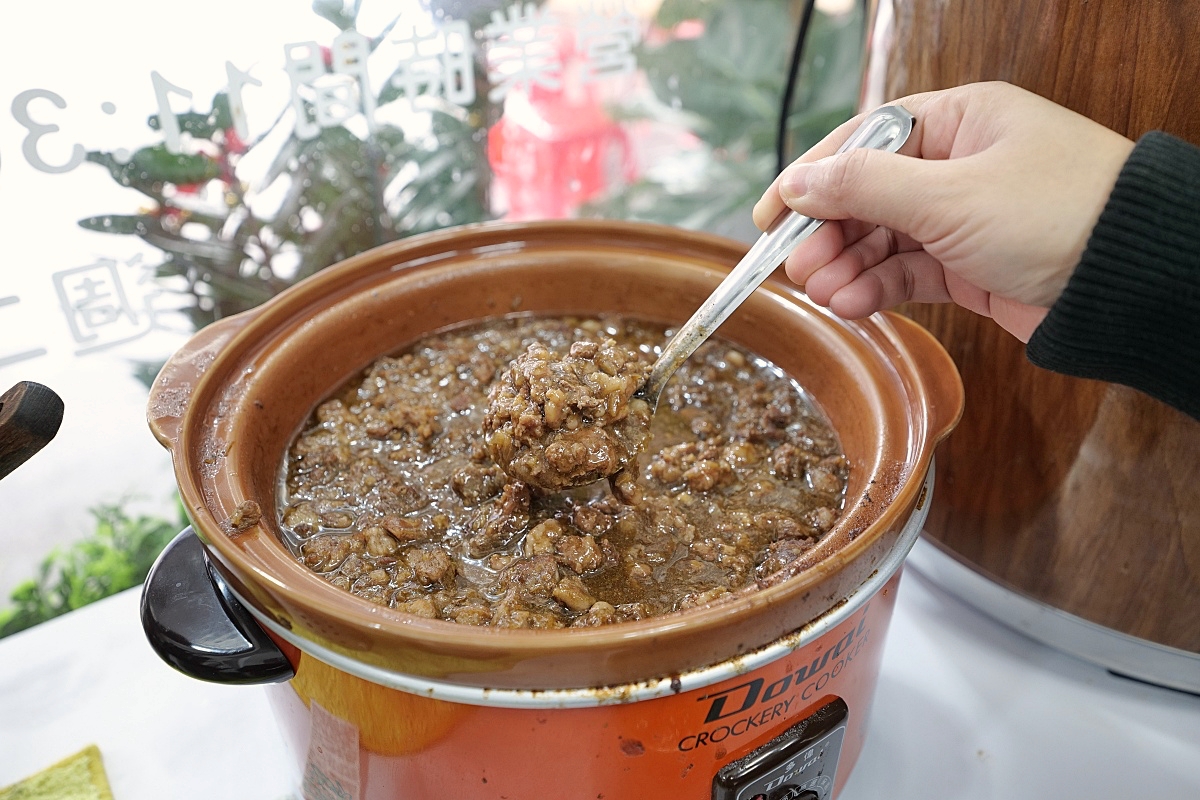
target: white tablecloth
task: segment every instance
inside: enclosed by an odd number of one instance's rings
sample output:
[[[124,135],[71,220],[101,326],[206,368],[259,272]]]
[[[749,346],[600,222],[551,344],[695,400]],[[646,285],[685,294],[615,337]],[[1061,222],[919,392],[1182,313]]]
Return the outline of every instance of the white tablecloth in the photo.
[[[902,582],[864,752],[841,800],[1036,800],[1143,800],[1197,800],[1200,796],[1200,698],[1118,678],[1012,633],[938,590],[910,570]],[[138,616],[139,590],[131,590],[0,642],[0,788],[94,743],[100,747],[116,800],[282,800],[293,792],[289,763],[262,688],[212,685],[186,678],[164,665],[145,642]]]

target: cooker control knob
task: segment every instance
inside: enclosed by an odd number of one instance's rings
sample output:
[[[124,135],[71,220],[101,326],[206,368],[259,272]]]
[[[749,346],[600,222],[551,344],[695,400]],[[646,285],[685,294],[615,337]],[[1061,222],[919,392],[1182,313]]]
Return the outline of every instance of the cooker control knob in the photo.
[[[746,755],[721,767],[713,781],[712,800],[827,800],[831,797],[849,710],[844,700],[833,696],[816,710]]]
[[[819,796],[815,791],[803,789],[796,786],[785,786],[770,795],[769,800],[820,800]]]

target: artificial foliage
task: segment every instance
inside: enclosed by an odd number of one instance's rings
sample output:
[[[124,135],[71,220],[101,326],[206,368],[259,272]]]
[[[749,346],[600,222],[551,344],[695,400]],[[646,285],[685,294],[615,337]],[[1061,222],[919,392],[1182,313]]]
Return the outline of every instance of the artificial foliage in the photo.
[[[64,549],[56,549],[43,559],[35,576],[16,586],[10,594],[11,607],[0,611],[0,637],[7,636],[142,583],[157,556],[187,523],[180,507],[179,520],[172,521],[149,515],[131,516],[121,504],[107,504],[90,509],[96,525],[92,535]]]
[[[585,208],[588,216],[641,220],[712,232],[746,234],[751,209],[776,174],[776,147],[781,110],[786,116],[786,152],[795,158],[853,115],[858,101],[864,49],[862,4],[855,4],[849,12],[834,17],[816,10],[810,27],[792,103],[786,110],[780,109],[803,3],[774,0],[665,0],[656,15],[656,25],[668,30],[690,20],[704,23],[701,36],[641,45],[638,56],[658,102],[617,109],[625,119],[646,118],[686,127],[701,142],[699,149],[677,154],[616,195]]]
[[[213,96],[209,109],[177,114],[180,131],[188,136],[187,153],[170,153],[165,143],[141,148],[123,163],[113,152],[91,151],[86,159],[106,169],[114,182],[139,192],[150,205],[136,213],[108,213],[78,221],[85,229],[108,234],[137,236],[162,253],[156,272],[163,288],[183,295],[181,309],[197,329],[215,320],[255,307],[289,286],[338,261],[403,236],[484,219],[488,173],[484,139],[477,134],[477,120],[487,113],[485,97],[472,109],[431,101],[422,107],[428,123],[418,135],[383,121],[370,136],[358,135],[345,125],[322,127],[314,138],[302,139],[291,129],[279,144],[279,129],[295,118],[282,112],[267,130],[245,143],[237,135],[225,92]],[[358,6],[317,0],[312,9],[344,31],[355,29]],[[239,175],[238,163],[260,148],[271,148],[271,161],[263,174],[248,178]],[[255,212],[256,200],[286,184],[282,203],[270,213]],[[374,99],[378,110],[399,99],[389,79]],[[161,121],[153,114],[147,126],[159,131]],[[381,33],[370,42],[373,49],[384,39]]]

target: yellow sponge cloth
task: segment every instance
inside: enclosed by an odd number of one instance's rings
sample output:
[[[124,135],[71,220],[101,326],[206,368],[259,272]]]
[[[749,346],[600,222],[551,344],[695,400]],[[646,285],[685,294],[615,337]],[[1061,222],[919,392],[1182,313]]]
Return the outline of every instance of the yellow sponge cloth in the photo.
[[[0,800],[113,800],[99,750],[95,745],[90,745],[83,750],[20,782],[0,790]]]

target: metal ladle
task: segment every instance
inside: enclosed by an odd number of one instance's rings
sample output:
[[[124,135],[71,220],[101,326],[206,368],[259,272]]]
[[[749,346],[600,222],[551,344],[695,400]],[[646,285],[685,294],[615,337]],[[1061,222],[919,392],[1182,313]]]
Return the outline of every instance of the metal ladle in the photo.
[[[693,353],[774,270],[797,245],[820,227],[824,220],[809,218],[789,210],[781,214],[761,236],[746,255],[691,317],[666,344],[642,385],[630,399],[648,404],[649,414],[640,413],[636,424],[631,416],[624,419],[623,453],[619,459],[606,459],[604,470],[593,469],[591,461],[584,461],[581,474],[564,474],[550,468],[542,472],[523,468],[514,471],[513,451],[503,455],[493,452],[492,457],[509,474],[539,489],[553,491],[589,485],[603,477],[612,478],[611,461],[616,461],[617,471],[625,469],[644,444],[649,422],[657,408],[662,391],[675,372]],[[885,106],[871,113],[837,152],[841,153],[852,149],[867,148],[896,152],[911,134],[914,118],[907,110],[897,106]],[[542,441],[531,446],[548,452],[559,443]],[[521,458],[520,463],[545,464],[544,457],[531,459]],[[639,431],[642,435],[642,444],[637,443]]]
[[[818,229],[825,220],[809,218],[789,209],[781,214],[761,236],[733,270],[668,342],[653,365],[645,383],[635,396],[647,401],[652,410],[656,409],[663,389],[676,371],[687,359],[775,269],[798,244]],[[895,152],[903,145],[912,131],[914,116],[900,106],[884,106],[871,113],[837,152],[864,148]]]

